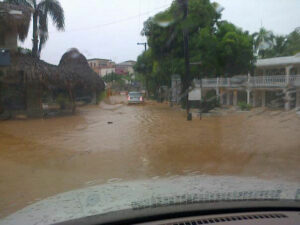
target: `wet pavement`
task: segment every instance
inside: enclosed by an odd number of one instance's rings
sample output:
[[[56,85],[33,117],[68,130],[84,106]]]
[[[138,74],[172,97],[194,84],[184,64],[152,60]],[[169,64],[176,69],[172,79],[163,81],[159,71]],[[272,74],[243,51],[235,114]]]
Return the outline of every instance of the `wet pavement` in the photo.
[[[294,112],[286,113],[279,112],[249,113],[228,113],[227,115],[206,117],[201,120],[196,118],[191,122],[185,120],[185,112],[177,108],[171,108],[166,104],[148,102],[144,105],[128,105],[121,103],[120,98],[111,99],[112,104],[103,103],[99,106],[89,106],[80,108],[76,116],[45,119],[5,121],[0,122],[0,217],[6,216],[27,205],[55,194],[94,185],[149,178],[156,179],[179,175],[231,175],[247,177],[257,177],[270,180],[277,179],[300,182],[299,172],[300,168],[300,120]]]

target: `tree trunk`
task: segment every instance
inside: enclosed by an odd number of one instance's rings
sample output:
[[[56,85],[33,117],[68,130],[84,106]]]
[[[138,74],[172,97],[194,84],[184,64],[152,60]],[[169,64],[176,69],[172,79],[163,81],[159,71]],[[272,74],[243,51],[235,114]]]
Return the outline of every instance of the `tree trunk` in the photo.
[[[2,103],[2,83],[0,80],[0,115],[4,110]]]
[[[184,44],[184,48],[185,68],[185,76],[183,76],[182,82],[182,86],[183,88],[182,93],[186,93],[185,99],[186,103],[186,105],[187,119],[190,120],[190,106],[188,98],[189,91],[188,90],[191,84],[190,75],[190,69],[189,50],[189,32],[188,28],[184,28],[183,33]],[[180,4],[182,8],[184,14],[183,19],[183,21],[185,21],[188,15],[188,0],[184,0],[186,1],[179,1]]]
[[[72,114],[75,114],[76,109],[75,98],[72,91],[71,85],[69,85],[68,90],[70,98],[72,105]]]
[[[147,77],[146,77],[145,81],[146,85],[146,96],[149,100],[149,81]]]
[[[189,94],[188,90],[190,86],[190,71],[189,64],[190,66],[189,55],[189,47],[188,36],[188,32],[186,29],[184,32],[184,43],[185,61],[185,75],[183,81],[183,93],[186,92],[186,108],[187,116],[189,116],[190,110],[190,106],[188,98]]]
[[[33,44],[32,51],[33,57],[38,57],[38,13],[35,11],[33,15],[33,38],[32,40]]]

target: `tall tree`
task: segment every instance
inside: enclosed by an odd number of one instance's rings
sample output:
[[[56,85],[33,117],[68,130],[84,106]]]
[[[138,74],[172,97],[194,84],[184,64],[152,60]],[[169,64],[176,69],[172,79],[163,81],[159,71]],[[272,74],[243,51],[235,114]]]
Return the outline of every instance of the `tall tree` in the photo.
[[[247,74],[252,69],[254,61],[253,51],[252,44],[253,46],[253,41],[252,37],[247,31],[243,31],[227,21],[223,21],[219,23],[218,29],[216,33],[217,39],[217,46],[218,71],[219,75],[231,76],[241,74]]]
[[[183,30],[189,30],[190,52],[191,61],[196,59],[195,55],[195,45],[197,41],[195,38],[201,30],[207,27],[211,33],[217,20],[220,16],[216,11],[215,7],[211,4],[209,0],[189,0],[188,9],[188,14],[184,20],[184,13],[182,9],[182,1],[174,0],[169,9],[157,14],[153,17],[149,18],[144,24],[144,28],[142,32],[147,38],[149,47],[151,48],[153,57],[159,65],[158,67],[161,72],[162,70],[170,76],[175,73],[180,74],[183,82],[186,79],[185,74],[185,64],[184,57],[185,53],[184,48]],[[196,72],[192,67],[190,76],[187,80],[192,80]]]
[[[256,53],[256,55],[260,57],[264,57],[265,50],[270,48],[273,47],[274,43],[274,35],[272,31],[266,30],[266,29],[262,27],[259,31],[253,34],[254,42],[254,49]]]
[[[181,75],[181,79],[185,80],[184,59],[184,50],[182,29],[188,27],[189,31],[190,61],[202,64],[197,66],[193,65],[190,66],[191,79],[197,77],[201,74],[207,76],[230,76],[243,73],[247,73],[252,67],[254,61],[253,52],[253,37],[247,32],[243,31],[227,21],[220,21],[222,7],[207,0],[189,0],[189,12],[186,21],[182,21],[182,11],[176,0],[172,4],[170,8],[148,19],[144,24],[144,28],[142,34],[146,36],[154,59],[160,65],[156,67],[165,74],[170,76],[175,73]]]
[[[294,55],[300,52],[300,27],[297,28],[287,36],[286,51],[286,55]]]
[[[140,56],[138,56],[137,62],[134,67],[134,70],[140,75],[142,75],[142,80],[146,87],[147,95],[148,97],[150,94],[151,90],[151,86],[155,86],[155,85],[151,85],[151,83],[153,84],[154,82],[153,71],[154,63],[151,49],[147,49],[149,50],[143,52]]]
[[[282,35],[275,35],[274,38],[274,43],[272,47],[264,51],[264,58],[268,58],[275,57],[285,56],[288,55],[287,52],[287,37]]]
[[[287,35],[277,35],[273,36],[273,42],[272,46],[265,46],[268,47],[260,51],[259,56],[262,58],[278,57],[283,56],[289,56],[294,55],[300,52],[300,28],[296,28],[294,31]]]
[[[35,0],[5,0],[5,2],[16,4],[21,4],[31,8],[32,12],[33,24],[33,34],[32,43],[33,41],[32,52],[33,56],[39,58],[43,47],[48,38],[48,15],[52,18],[53,23],[58,30],[64,30],[65,24],[64,10],[61,6],[60,2],[56,0],[43,0],[39,1]]]

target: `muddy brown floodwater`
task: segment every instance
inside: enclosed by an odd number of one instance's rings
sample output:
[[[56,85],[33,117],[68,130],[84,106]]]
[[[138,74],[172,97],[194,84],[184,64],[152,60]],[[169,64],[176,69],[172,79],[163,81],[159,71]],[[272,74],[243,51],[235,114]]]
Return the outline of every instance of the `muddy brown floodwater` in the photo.
[[[300,182],[300,120],[294,112],[285,113],[273,111],[244,113],[230,113],[226,115],[206,117],[201,120],[195,119],[191,122],[186,121],[184,112],[179,109],[170,108],[168,105],[149,102],[142,106],[128,106],[124,104],[107,104],[103,103],[99,106],[91,106],[80,108],[76,116],[22,121],[0,121],[0,217],[5,216],[34,202],[58,193],[93,185],[117,181],[190,174],[253,176],[265,179],[280,179]]]

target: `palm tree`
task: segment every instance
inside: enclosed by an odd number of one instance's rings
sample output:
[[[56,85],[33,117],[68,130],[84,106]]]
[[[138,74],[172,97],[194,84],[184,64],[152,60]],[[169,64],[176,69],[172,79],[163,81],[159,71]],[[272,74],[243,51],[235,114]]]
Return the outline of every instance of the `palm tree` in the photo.
[[[58,30],[64,30],[65,24],[64,11],[60,3],[56,0],[42,0],[38,2],[38,0],[5,0],[5,2],[20,5],[24,5],[30,8],[32,12],[33,16],[33,37],[32,41],[33,41],[32,53],[34,57],[40,57],[40,54],[43,47],[48,38],[48,15],[52,18],[54,24]]]
[[[275,41],[273,48],[276,58],[278,56],[280,56],[284,55],[285,52],[287,47],[287,38],[284,36],[275,36],[274,42]]]
[[[259,31],[260,32],[257,32],[252,35],[254,40],[254,50],[259,57],[260,54],[264,54],[264,50],[268,49],[272,47],[273,47],[274,43],[274,35],[272,31],[269,31],[262,27]]]

